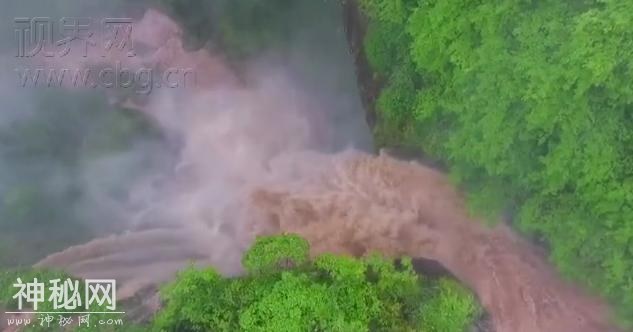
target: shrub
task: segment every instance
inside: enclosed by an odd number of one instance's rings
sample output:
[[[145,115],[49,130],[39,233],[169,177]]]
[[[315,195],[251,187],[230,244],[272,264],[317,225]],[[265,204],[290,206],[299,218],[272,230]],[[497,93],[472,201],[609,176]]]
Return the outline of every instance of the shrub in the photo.
[[[306,256],[309,249],[304,239],[294,235],[259,238],[254,245],[245,255],[248,274],[238,278],[228,279],[222,277],[212,268],[199,269],[192,267],[181,272],[175,281],[164,288],[161,293],[166,306],[156,315],[154,329],[162,331],[399,331],[417,331],[426,328],[442,328],[442,332],[462,332],[479,312],[479,307],[471,293],[454,282],[446,280],[422,280],[413,272],[411,261],[404,259],[400,265],[378,255],[372,255],[361,259],[325,254],[311,260]],[[280,265],[280,261],[293,263]]]

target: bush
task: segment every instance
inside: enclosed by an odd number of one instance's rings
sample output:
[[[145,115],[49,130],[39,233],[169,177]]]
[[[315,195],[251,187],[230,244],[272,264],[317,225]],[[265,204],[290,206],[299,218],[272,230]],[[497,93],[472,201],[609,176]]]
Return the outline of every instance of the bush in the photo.
[[[307,262],[309,258],[309,243],[304,239],[295,235],[289,235],[282,237],[262,237],[258,238],[248,252],[244,255],[242,263],[248,272],[253,274],[268,271],[276,271],[285,266],[291,267],[296,266],[301,266]]]
[[[413,271],[410,260],[405,260],[400,264],[376,255],[369,256],[361,259],[326,254],[309,261],[307,241],[293,235],[259,238],[254,245],[244,256],[249,273],[242,277],[231,279],[222,278],[213,268],[199,269],[192,267],[180,273],[177,279],[161,291],[165,306],[156,316],[154,328],[161,331],[386,331],[414,331],[441,328],[442,332],[462,332],[478,313],[479,308],[472,294],[454,282],[446,280],[420,280]]]

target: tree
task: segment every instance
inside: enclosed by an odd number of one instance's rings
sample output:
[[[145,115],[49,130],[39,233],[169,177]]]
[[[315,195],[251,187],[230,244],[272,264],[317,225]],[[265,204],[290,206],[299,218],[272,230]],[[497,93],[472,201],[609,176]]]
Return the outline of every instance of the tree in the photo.
[[[308,243],[296,234],[259,238],[245,254],[243,260],[247,275],[227,280],[211,268],[200,269],[192,267],[181,272],[175,281],[161,290],[165,306],[156,316],[154,328],[161,331],[406,331],[464,331],[478,313],[479,308],[473,295],[453,280],[422,280],[413,272],[410,260],[404,259],[398,263],[375,254],[361,259],[325,254],[310,260]]]
[[[625,317],[633,317],[633,189],[633,87],[629,84],[633,79],[633,29],[633,3],[629,1],[597,0],[571,1],[423,1],[360,0],[371,21],[366,46],[367,57],[377,71],[388,83],[377,103],[379,119],[375,132],[380,145],[402,145],[419,149],[449,165],[452,177],[469,192],[470,202],[475,210],[497,216],[504,208],[513,211],[518,229],[549,245],[552,259],[565,274],[600,290],[618,304]]]

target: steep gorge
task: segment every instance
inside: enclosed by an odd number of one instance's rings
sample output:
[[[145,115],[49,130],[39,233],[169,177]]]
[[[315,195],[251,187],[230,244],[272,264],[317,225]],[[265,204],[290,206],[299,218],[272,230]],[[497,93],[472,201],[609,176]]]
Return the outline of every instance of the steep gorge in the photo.
[[[157,57],[168,65],[170,61],[194,66],[204,80],[200,87],[185,97],[158,93],[142,104],[130,99],[126,105],[147,115],[169,136],[178,137],[179,161],[158,187],[144,183],[137,185],[141,196],[149,189],[157,198],[130,222],[127,232],[73,247],[42,260],[37,266],[62,268],[80,277],[116,278],[121,284],[120,298],[131,298],[169,279],[190,260],[216,266],[226,274],[240,274],[239,258],[241,252],[256,235],[295,232],[309,239],[315,252],[335,252],[361,255],[373,250],[396,256],[425,257],[439,262],[458,278],[473,289],[491,316],[496,330],[502,332],[568,331],[573,332],[610,331],[607,308],[603,303],[561,280],[535,248],[515,235],[504,225],[491,229],[468,215],[461,196],[442,173],[418,163],[399,161],[387,155],[375,156],[352,150],[334,153],[316,152],[322,141],[321,130],[330,126],[314,113],[321,110],[297,91],[292,102],[287,101],[294,83],[276,67],[258,64],[250,73],[249,86],[236,81],[221,56],[203,51],[191,53],[184,50],[180,41],[181,33],[161,14],[150,10],[144,19],[174,29],[173,37],[162,41],[156,54],[170,54],[169,58]],[[362,89],[369,108],[378,86],[370,82],[370,87]],[[360,65],[362,84],[370,75]],[[156,310],[157,302],[146,305],[147,310]],[[150,40],[139,35],[139,40]]]

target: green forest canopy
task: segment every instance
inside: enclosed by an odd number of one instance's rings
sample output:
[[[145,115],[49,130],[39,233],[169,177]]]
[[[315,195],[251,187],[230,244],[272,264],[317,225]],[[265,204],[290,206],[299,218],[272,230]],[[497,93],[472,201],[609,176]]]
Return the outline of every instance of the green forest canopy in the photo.
[[[225,279],[212,268],[200,269],[191,268],[182,272],[173,284],[166,286],[162,294],[167,306],[157,315],[155,326],[156,330],[179,331],[399,331],[461,332],[471,325],[480,310],[473,295],[457,283],[449,279],[431,280],[421,279],[414,273],[410,260],[404,259],[398,264],[374,254],[361,259],[325,254],[310,260],[308,242],[294,234],[259,238],[244,256],[243,263],[248,273],[240,278]]]
[[[453,177],[468,190],[471,204],[476,211],[500,212],[505,208],[512,209],[516,225],[523,231],[546,243],[551,248],[551,258],[566,275],[580,280],[610,297],[626,317],[633,317],[633,60],[633,2],[616,0],[494,1],[431,0],[422,2],[409,0],[360,0],[371,19],[365,45],[366,54],[378,77],[386,83],[377,103],[378,123],[374,134],[380,145],[415,148],[447,164]]]

